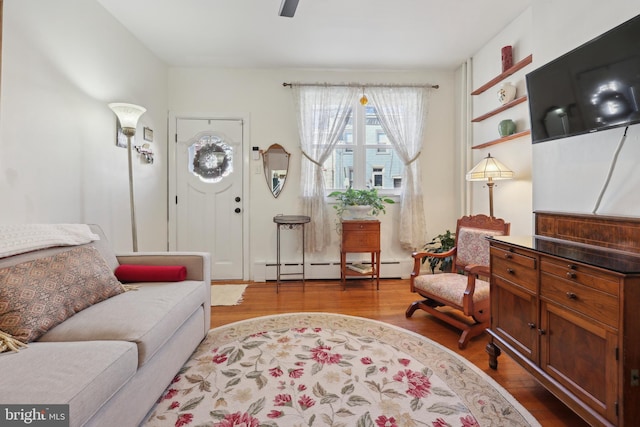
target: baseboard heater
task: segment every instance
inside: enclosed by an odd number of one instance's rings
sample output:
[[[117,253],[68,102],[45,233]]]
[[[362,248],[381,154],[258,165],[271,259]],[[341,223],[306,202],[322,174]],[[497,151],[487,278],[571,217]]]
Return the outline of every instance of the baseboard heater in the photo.
[[[305,266],[305,279],[311,280],[315,279],[336,280],[340,279],[340,261],[329,261],[327,262],[307,262]],[[381,261],[380,274],[380,278],[398,278],[405,279],[409,278],[413,264],[412,260],[403,261],[399,260],[388,260]],[[255,262],[253,272],[253,280],[257,282],[271,281],[277,279],[276,273],[277,267],[277,262]],[[281,265],[281,273],[295,273],[302,271],[302,262],[283,262]],[[348,261],[347,264],[357,263],[360,264],[371,264],[370,262],[356,261]],[[285,276],[287,280],[300,280],[294,275],[290,276]]]

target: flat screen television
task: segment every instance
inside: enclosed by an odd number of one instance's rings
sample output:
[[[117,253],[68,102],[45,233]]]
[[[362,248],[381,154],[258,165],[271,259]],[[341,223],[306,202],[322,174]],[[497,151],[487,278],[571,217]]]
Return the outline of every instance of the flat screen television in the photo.
[[[628,125],[640,122],[640,14],[613,29],[527,74],[526,79],[531,127],[532,142],[536,143]]]

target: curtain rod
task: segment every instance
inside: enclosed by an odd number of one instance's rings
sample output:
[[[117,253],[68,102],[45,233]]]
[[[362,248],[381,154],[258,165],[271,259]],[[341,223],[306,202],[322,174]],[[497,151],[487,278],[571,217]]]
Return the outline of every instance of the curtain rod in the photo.
[[[282,83],[282,87],[305,86],[330,87],[330,86],[339,87],[363,87],[361,88],[370,87],[398,87],[396,88],[405,87],[423,87],[435,89],[439,89],[439,85],[421,84],[373,84],[351,83],[338,84],[330,83],[289,83],[286,82]]]

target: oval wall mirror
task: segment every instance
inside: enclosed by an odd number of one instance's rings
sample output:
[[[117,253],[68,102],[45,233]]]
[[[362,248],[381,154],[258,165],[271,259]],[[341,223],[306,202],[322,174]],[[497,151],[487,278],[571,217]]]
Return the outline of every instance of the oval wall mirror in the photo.
[[[284,186],[288,171],[290,154],[279,144],[272,144],[267,150],[262,153],[265,178],[270,191],[275,198],[279,196]]]

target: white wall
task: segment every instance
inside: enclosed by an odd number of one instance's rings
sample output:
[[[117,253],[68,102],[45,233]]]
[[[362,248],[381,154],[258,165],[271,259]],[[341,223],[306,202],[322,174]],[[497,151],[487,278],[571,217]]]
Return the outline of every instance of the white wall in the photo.
[[[433,91],[427,123],[422,161],[426,219],[428,235],[425,240],[454,227],[457,215],[454,180],[455,146],[453,131],[454,95],[453,72],[394,72],[307,70],[192,69],[178,69],[169,70],[169,105],[171,112],[180,115],[191,112],[225,115],[240,114],[250,116],[250,140],[245,141],[245,151],[249,156],[251,146],[258,146],[263,150],[273,143],[280,143],[291,155],[290,173],[281,195],[276,199],[270,194],[261,170],[255,173],[255,168],[261,166],[260,162],[250,161],[250,170],[250,264],[275,261],[276,229],[272,219],[277,214],[302,214],[299,193],[301,154],[291,90],[282,86],[283,82],[297,81],[308,82],[413,83],[431,83],[440,85],[440,89]],[[382,261],[398,258],[409,259],[408,251],[400,249],[397,239],[398,216],[397,207],[392,205],[382,219]],[[298,234],[282,232],[282,261],[299,261]],[[309,261],[339,261],[338,234],[333,232],[333,244],[322,253],[306,254]]]
[[[131,250],[126,149],[115,147],[115,117],[106,103],[117,101],[137,103],[148,108],[139,123],[137,139],[141,141],[143,126],[154,130],[152,147],[156,154],[154,165],[143,164],[136,158],[134,171],[140,250],[162,250],[166,248],[166,159],[167,69],[106,11],[94,1],[78,0],[6,0],[4,4],[1,116],[0,121],[0,194],[2,198],[0,223],[29,223],[84,222],[101,224],[116,250]]]
[[[607,175],[611,161],[624,129],[619,128],[596,133],[545,142],[533,145],[534,209],[586,213],[592,212]],[[636,1],[616,0],[605,2],[597,0],[566,0],[561,2],[547,0],[534,2],[533,15],[534,60],[537,67],[571,50],[640,13],[640,3]],[[604,195],[598,214],[640,216],[640,175],[637,171],[637,164],[640,157],[640,124],[629,128],[627,139],[621,152],[608,189]]]
[[[511,223],[511,234],[530,234],[532,229],[532,187],[531,164],[531,140],[529,135],[480,149],[471,149],[472,160],[468,166],[472,167],[489,154],[500,161],[515,173],[515,179],[497,181],[494,190],[494,215]],[[476,89],[502,73],[501,48],[510,44],[513,48],[513,60],[514,64],[532,54],[532,39],[531,34],[532,12],[530,7],[502,30],[472,57],[472,90]],[[518,132],[529,128],[528,106],[526,102],[480,122],[472,123],[472,146],[480,145],[499,138],[498,124],[501,120],[510,119],[515,120]],[[500,107],[497,95],[500,83],[479,95],[471,96],[472,116],[469,120]],[[488,189],[483,182],[470,182],[467,186],[470,192],[470,213],[476,214],[481,213],[489,215],[489,202]],[[502,81],[513,83],[517,88],[516,97],[526,94],[524,75],[534,68],[530,65]],[[467,171],[460,171],[463,176]]]

